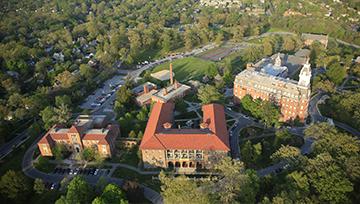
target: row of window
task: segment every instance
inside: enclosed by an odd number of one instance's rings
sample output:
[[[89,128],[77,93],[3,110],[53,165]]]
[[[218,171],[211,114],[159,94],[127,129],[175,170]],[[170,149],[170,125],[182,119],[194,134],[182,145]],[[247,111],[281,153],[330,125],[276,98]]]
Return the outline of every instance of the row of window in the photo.
[[[166,153],[166,158],[169,159],[203,159],[203,151],[201,150],[167,150]]]

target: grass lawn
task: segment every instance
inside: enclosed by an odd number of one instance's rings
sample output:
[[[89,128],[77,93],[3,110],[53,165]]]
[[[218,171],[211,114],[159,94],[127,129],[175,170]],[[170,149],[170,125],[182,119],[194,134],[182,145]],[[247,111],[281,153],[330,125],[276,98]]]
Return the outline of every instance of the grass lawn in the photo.
[[[119,168],[116,169],[112,176],[118,178],[120,178],[128,180],[134,180],[154,190],[158,192],[160,192],[160,188],[161,184],[159,180],[153,180],[152,177],[157,177],[157,175],[142,175],[135,172],[131,170],[124,168],[119,167]]]
[[[210,70],[216,69],[216,66],[214,62],[207,61],[199,58],[193,57],[189,57],[185,58],[179,59],[172,61],[173,67],[173,71],[175,74],[175,79],[176,79],[181,82],[186,81],[192,79],[200,80],[205,74],[209,74]],[[168,62],[155,67],[152,71],[152,73],[160,71],[165,69],[169,69],[169,66],[170,62]]]
[[[40,156],[37,162],[34,163],[35,168],[41,171],[46,173],[50,173],[53,172],[56,166],[56,164],[48,162],[51,160],[49,158]]]
[[[198,117],[196,113],[193,111],[189,112],[186,112],[179,115],[176,115],[174,119],[176,120],[181,119],[191,119],[196,118]]]

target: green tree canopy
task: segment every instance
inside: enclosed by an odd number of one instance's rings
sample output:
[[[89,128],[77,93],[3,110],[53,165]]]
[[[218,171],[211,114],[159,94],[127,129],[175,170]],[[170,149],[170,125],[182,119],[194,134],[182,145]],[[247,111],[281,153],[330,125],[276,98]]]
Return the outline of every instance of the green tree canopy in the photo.
[[[224,102],[224,98],[222,94],[219,93],[217,89],[213,86],[209,85],[205,85],[205,86],[199,88],[198,93],[198,97],[201,101],[203,105],[213,103],[222,103]]]
[[[0,183],[0,190],[1,194],[10,199],[16,201],[24,201],[31,191],[31,182],[20,172],[16,172],[12,170],[8,170],[1,178]]]

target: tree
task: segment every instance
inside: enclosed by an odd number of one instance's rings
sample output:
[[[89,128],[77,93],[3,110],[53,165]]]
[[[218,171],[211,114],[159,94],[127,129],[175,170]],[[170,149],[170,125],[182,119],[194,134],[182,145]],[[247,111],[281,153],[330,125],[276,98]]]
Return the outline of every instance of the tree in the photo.
[[[64,203],[64,199],[66,204],[67,203],[90,203],[93,197],[92,190],[88,183],[81,177],[79,176],[75,176],[69,184],[67,188],[66,198],[63,197],[57,200],[56,203],[60,202],[60,203]]]
[[[233,203],[237,201],[245,203],[254,203],[256,195],[259,189],[259,180],[257,176],[255,171],[246,171],[243,163],[239,161],[232,160],[228,156],[227,158],[222,159],[216,164],[214,169],[219,172],[221,176],[218,181],[215,181],[211,186],[209,191],[213,192],[216,200],[221,203]]]
[[[98,204],[115,203],[125,204],[129,203],[125,200],[125,195],[124,193],[117,185],[113,184],[108,184],[105,188],[101,196],[94,199],[92,203],[94,204]]]
[[[82,76],[86,79],[88,79],[88,80],[93,78],[95,74],[94,69],[92,68],[87,64],[81,64],[79,68],[80,74]]]
[[[60,96],[56,96],[55,99],[55,103],[56,107],[61,107],[63,105],[70,106],[72,105],[71,98],[71,97],[67,95],[64,95]]]
[[[314,159],[309,159],[309,164],[307,165],[305,170],[309,179],[311,185],[319,196],[320,201],[325,202],[337,203],[341,203],[348,202],[349,199],[347,195],[348,193],[353,191],[353,184],[346,178],[345,174],[341,168],[337,165],[331,155],[327,153],[317,155]]]
[[[56,143],[53,149],[52,148],[52,152],[56,160],[60,160],[59,161],[64,159],[67,152],[67,149],[65,145],[60,143]]]
[[[132,138],[136,138],[136,132],[133,130],[131,130],[129,134],[129,137]]]
[[[271,155],[271,159],[276,162],[284,161],[289,164],[291,165],[298,164],[299,162],[299,158],[301,154],[300,150],[298,148],[287,145],[286,146],[282,145],[281,146],[276,152]]]
[[[285,185],[286,183],[286,189],[291,200],[304,200],[310,193],[310,185],[308,177],[303,173],[305,172],[298,171],[294,171],[286,176],[286,180]]]
[[[174,176],[168,176],[163,172],[159,173],[159,178],[161,182],[161,194],[163,197],[165,203],[190,203],[205,204],[209,203],[209,197],[207,193],[203,190],[198,187],[195,182],[190,180],[184,176],[172,177]]]
[[[201,101],[203,105],[213,103],[223,103],[224,99],[223,95],[219,93],[215,87],[210,85],[206,85],[204,86],[199,88],[198,93],[198,97]]]
[[[294,39],[290,37],[285,37],[284,40],[283,44],[283,48],[282,49],[286,51],[291,51],[295,50],[296,46],[296,43]]]
[[[340,85],[342,81],[346,78],[347,72],[345,68],[338,63],[334,63],[330,65],[330,66],[326,72],[327,77],[334,83],[338,85]]]
[[[28,196],[31,191],[31,182],[20,172],[16,172],[12,170],[8,170],[1,178],[0,183],[0,190],[1,194],[10,199],[16,201],[23,201]]]
[[[77,80],[75,76],[70,73],[69,71],[65,70],[65,71],[59,74],[55,77],[55,79],[59,84],[60,87],[65,88],[69,88],[75,84]]]
[[[261,106],[261,118],[265,125],[269,127],[273,125],[278,126],[279,126],[279,120],[281,113],[280,115],[279,107],[278,109],[275,105],[268,101],[262,101]]]
[[[277,149],[283,144],[287,144],[291,141],[293,136],[290,133],[287,129],[280,129],[282,130],[277,130],[275,134],[274,146],[276,150]]]
[[[224,33],[223,32],[219,32],[216,36],[215,42],[217,43],[215,44],[221,45],[224,40]]]
[[[33,188],[36,193],[39,194],[43,194],[47,190],[43,181],[42,180],[37,178],[38,179],[35,179]]]
[[[94,148],[84,148],[82,152],[82,156],[81,154],[83,160],[87,161],[91,161],[95,159],[96,151]]]
[[[123,188],[126,193],[127,196],[130,202],[134,203],[138,203],[142,201],[144,198],[144,191],[143,187],[140,186],[138,182],[129,180],[126,180],[124,183]]]
[[[55,120],[57,123],[66,125],[69,121],[71,117],[71,115],[70,110],[68,106],[64,104],[60,104],[60,106],[54,109],[55,114],[56,116]]]
[[[116,93],[116,102],[120,103],[118,104],[123,106],[127,107],[131,105],[132,105],[132,103],[133,95],[131,90],[129,86],[124,85],[123,87],[122,85]]]
[[[241,152],[241,157],[245,164],[250,167],[251,165],[252,167],[256,159],[256,155],[254,147],[250,141],[249,139],[248,142],[247,140],[243,146],[242,145]]]
[[[270,38],[266,38],[263,42],[263,49],[264,55],[269,56],[273,54],[273,49],[274,51],[272,39]]]
[[[254,62],[260,58],[263,54],[261,48],[260,50],[258,46],[253,46],[249,47],[245,49],[244,54],[242,58],[243,58],[243,61],[250,62]]]

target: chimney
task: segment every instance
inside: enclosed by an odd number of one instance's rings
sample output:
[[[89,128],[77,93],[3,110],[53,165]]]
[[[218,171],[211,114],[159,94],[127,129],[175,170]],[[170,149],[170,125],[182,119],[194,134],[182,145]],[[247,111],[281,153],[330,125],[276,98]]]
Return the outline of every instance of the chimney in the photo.
[[[176,89],[180,87],[180,85],[175,79],[174,89]]]
[[[167,122],[163,124],[163,127],[166,129],[170,129],[172,126],[172,124],[168,122]]]
[[[170,63],[170,84],[173,84],[174,83],[173,78],[173,72],[172,63]]]
[[[205,129],[208,128],[208,123],[204,122],[202,123],[200,123],[200,127],[201,129]]]
[[[149,92],[149,89],[147,84],[146,83],[143,87],[144,91],[143,90],[144,94],[145,94]]]
[[[166,96],[168,93],[167,88],[165,86],[163,95]]]
[[[251,63],[247,63],[246,65],[246,69],[253,69],[254,67],[252,66],[255,66]]]

